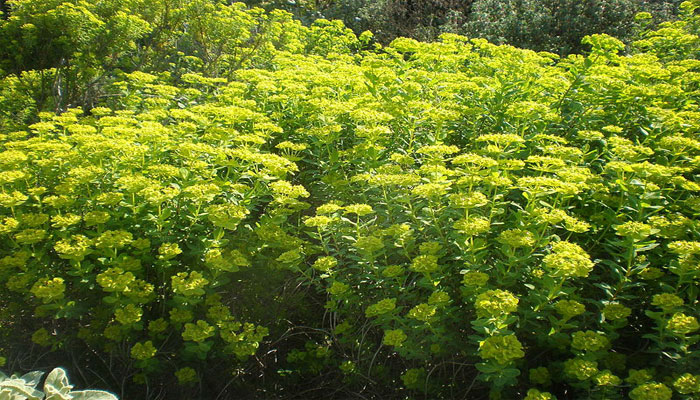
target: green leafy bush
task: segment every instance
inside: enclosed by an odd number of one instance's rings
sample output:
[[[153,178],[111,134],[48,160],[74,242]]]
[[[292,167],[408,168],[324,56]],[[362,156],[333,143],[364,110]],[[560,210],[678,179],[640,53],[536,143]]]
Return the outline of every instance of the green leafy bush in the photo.
[[[640,11],[653,11],[656,16],[662,20],[673,19],[668,7],[675,8],[679,2],[638,2],[625,0],[547,1],[512,0],[501,1],[477,0],[472,6],[471,12],[466,18],[464,25],[449,28],[452,32],[464,34],[471,37],[483,37],[495,43],[502,43],[538,51],[548,51],[560,54],[581,53],[586,47],[580,42],[584,36],[596,33],[606,33],[627,41],[634,37],[636,26],[633,16]]]
[[[291,160],[258,149],[265,136],[279,129],[264,116],[233,100],[243,88],[228,87],[220,102],[192,106],[195,111],[177,107],[177,101],[195,104],[206,96],[194,87],[173,87],[160,82],[156,76],[137,72],[114,85],[120,93],[119,106],[93,109],[89,117],[76,108],[60,115],[41,114],[42,121],[3,137],[3,221],[2,270],[0,278],[6,290],[2,295],[4,324],[23,324],[24,314],[16,319],[12,313],[30,304],[36,322],[31,337],[34,344],[51,349],[63,348],[77,340],[92,349],[108,352],[122,363],[112,366],[126,375],[133,364],[146,375],[168,367],[160,365],[177,353],[180,360],[171,370],[215,356],[243,359],[253,354],[268,331],[234,315],[229,307],[237,284],[233,278],[239,269],[249,267],[261,243],[254,233],[254,225],[270,219],[269,212],[278,212],[297,196],[284,190],[295,187],[281,179],[298,168]],[[247,133],[229,137],[237,129]],[[206,82],[193,75],[187,80]]]
[[[642,1],[622,0],[551,1],[515,0],[372,0],[327,0],[323,1],[247,0],[246,4],[271,8],[286,9],[308,24],[319,18],[340,19],[358,34],[369,29],[382,44],[387,44],[398,37],[407,37],[419,40],[436,40],[441,33],[455,33],[473,37],[485,38],[495,43],[506,44],[538,51],[546,50],[560,54],[579,53],[586,49],[580,42],[585,35],[597,33],[611,34],[627,42],[633,40],[637,27],[633,17],[638,11],[652,13],[657,22],[674,20],[680,0],[646,0]]]
[[[322,20],[306,29],[287,15],[193,1],[179,9],[191,16],[216,16],[212,23],[182,25],[172,64],[158,71],[111,71],[98,107],[39,113],[29,122],[12,120],[20,108],[1,113],[0,191],[0,351],[10,360],[37,360],[26,338],[52,356],[70,355],[76,364],[93,365],[104,382],[123,397],[190,396],[305,397],[459,398],[489,391],[492,398],[692,398],[698,394],[698,297],[700,156],[698,98],[699,1],[683,2],[680,20],[643,32],[626,55],[623,41],[598,33],[582,39],[591,52],[563,58],[450,34],[431,44],[401,37],[385,47],[369,47],[368,34],[357,38],[340,23]],[[3,93],[31,96],[16,74],[5,76]],[[270,26],[291,27],[285,40],[279,43],[262,33]]]

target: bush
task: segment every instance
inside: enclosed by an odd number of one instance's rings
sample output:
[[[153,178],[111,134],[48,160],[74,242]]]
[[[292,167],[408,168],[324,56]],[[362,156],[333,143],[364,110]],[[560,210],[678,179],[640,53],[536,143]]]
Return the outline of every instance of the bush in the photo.
[[[581,40],[584,36],[596,33],[606,33],[629,42],[634,36],[636,27],[633,16],[639,11],[652,11],[661,20],[672,19],[669,8],[675,8],[679,2],[639,2],[623,0],[549,1],[510,0],[505,1],[477,0],[473,5],[466,24],[452,28],[451,31],[473,37],[483,37],[495,43],[501,43],[539,51],[547,51],[559,54],[581,53],[586,47],[581,44]]]
[[[174,64],[156,73],[113,71],[98,108],[39,113],[34,123],[4,122],[0,139],[0,285],[0,349],[10,362],[34,363],[46,356],[86,365],[121,397],[279,397],[458,398],[488,391],[493,398],[691,398],[698,393],[698,294],[700,235],[698,228],[700,148],[697,135],[699,1],[683,2],[680,20],[642,33],[626,55],[624,42],[602,33],[584,37],[589,53],[561,57],[446,33],[434,44],[401,38],[384,47],[367,47],[368,34],[356,39],[341,23],[321,20],[308,29],[292,22],[289,38],[246,48],[216,37],[205,47],[203,37],[186,30]],[[208,35],[245,20],[250,33],[273,16],[235,6],[207,10],[220,18]],[[6,94],[28,91],[9,75]],[[222,57],[207,58],[220,44]]]
[[[250,5],[263,6],[269,9],[283,7],[308,24],[319,18],[340,19],[358,34],[366,30],[371,30],[380,43],[387,44],[397,37],[407,37],[419,40],[436,40],[441,33],[455,33],[473,37],[485,38],[494,43],[503,44],[540,51],[544,50],[564,55],[571,53],[581,53],[588,48],[581,45],[581,39],[586,35],[597,33],[606,33],[617,37],[626,42],[633,40],[637,27],[632,17],[638,12],[649,12],[653,14],[657,23],[675,19],[680,0],[656,0],[634,1],[630,0],[544,1],[516,0],[497,1],[491,0],[384,0],[376,1],[354,0],[318,1],[246,1]]]

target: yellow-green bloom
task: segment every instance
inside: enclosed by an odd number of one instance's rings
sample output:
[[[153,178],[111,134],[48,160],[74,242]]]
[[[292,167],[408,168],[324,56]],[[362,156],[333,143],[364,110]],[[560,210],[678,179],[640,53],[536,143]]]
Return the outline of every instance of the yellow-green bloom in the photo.
[[[421,303],[410,310],[407,317],[411,318],[426,322],[430,321],[436,312],[436,307],[423,303]]]
[[[177,324],[187,322],[193,320],[193,314],[189,310],[183,309],[170,309],[169,314],[171,321]]]
[[[38,243],[46,238],[46,234],[47,234],[46,230],[38,229],[26,229],[17,233],[14,237],[16,241],[20,244],[25,244],[29,245]]]
[[[434,272],[438,270],[438,257],[430,254],[424,254],[416,257],[413,261],[410,267],[413,271],[421,273],[428,274]]]
[[[535,389],[529,389],[526,396],[523,400],[556,400],[556,397],[551,394],[552,393],[546,392],[540,392],[539,390]]]
[[[469,216],[468,218],[464,218],[456,221],[453,226],[456,230],[465,235],[470,236],[476,236],[488,232],[490,229],[490,223],[488,219],[484,217],[476,216]]]
[[[479,355],[484,359],[494,359],[500,364],[507,364],[516,359],[524,357],[525,355],[521,344],[515,335],[507,335],[503,336],[492,336],[481,342],[479,346]]]
[[[470,287],[481,287],[485,286],[489,279],[488,274],[482,272],[474,271],[467,271],[463,276],[462,282],[465,286]]]
[[[49,303],[53,301],[63,299],[66,287],[63,278],[57,277],[52,279],[44,278],[39,280],[32,286],[31,292],[45,303]]]
[[[12,207],[16,207],[22,204],[27,200],[28,200],[28,196],[27,196],[22,193],[18,191],[14,191],[11,193],[0,193],[0,206],[8,207],[8,208]]]
[[[414,195],[430,199],[435,199],[446,194],[449,189],[450,183],[427,183],[415,187],[412,191]]]
[[[299,250],[295,249],[284,252],[277,257],[276,261],[277,261],[283,264],[293,264],[298,262],[302,260],[303,256]]]
[[[93,211],[84,215],[83,219],[86,226],[91,226],[100,225],[106,223],[111,217],[109,213],[102,211]]]
[[[204,275],[196,270],[189,273],[185,272],[179,273],[171,277],[171,283],[173,292],[180,295],[187,296],[201,296],[205,294],[204,288],[210,282],[202,276]]]
[[[308,217],[304,219],[304,224],[309,227],[318,227],[322,228],[327,226],[333,222],[333,218],[323,215],[318,215],[320,216]]]
[[[639,21],[648,20],[652,19],[652,15],[648,12],[637,12],[634,17],[635,21]]]
[[[458,208],[469,209],[480,207],[486,205],[488,201],[487,197],[483,194],[479,192],[473,192],[469,193],[460,193],[454,194],[449,197],[451,202],[454,206]]]
[[[437,242],[432,241],[430,242],[425,242],[421,244],[419,248],[420,254],[425,255],[437,255],[442,248],[441,244]]]
[[[477,296],[475,305],[478,317],[483,318],[499,317],[516,311],[519,300],[510,292],[498,289],[496,290],[489,290]]]
[[[64,239],[57,242],[54,246],[54,250],[58,253],[60,258],[80,261],[84,259],[84,257],[92,252],[90,248],[92,241],[82,235],[74,235],[69,239]]]
[[[696,241],[676,241],[668,244],[668,249],[673,252],[682,256],[684,256],[696,254],[700,254],[700,242]]]
[[[168,323],[165,319],[161,318],[157,318],[159,319],[151,320],[148,324],[148,328],[149,334],[154,335],[156,335],[165,331],[168,327]]]
[[[186,323],[184,330],[182,334],[182,338],[187,341],[201,342],[214,335],[215,327],[211,326],[207,322],[202,320],[197,320],[196,324],[190,323]]]
[[[630,391],[629,395],[630,399],[635,400],[671,400],[672,396],[672,390],[665,385],[660,383],[651,382],[638,386]]]
[[[48,222],[49,218],[48,214],[40,213],[30,213],[19,216],[19,219],[23,226],[32,227],[32,228],[40,226]]]
[[[102,233],[95,241],[95,246],[100,249],[111,249],[109,248],[119,249],[124,247],[129,244],[133,241],[133,235],[129,232],[121,230],[113,231],[109,230]]]
[[[673,383],[673,387],[681,394],[687,394],[700,393],[700,375],[693,375],[689,373],[685,373],[677,378]]]
[[[406,334],[400,329],[393,330],[389,330],[385,331],[385,334],[383,340],[383,344],[388,346],[401,347],[403,343],[407,338]]]
[[[580,331],[572,333],[572,348],[578,350],[591,351],[593,352],[605,349],[609,345],[609,341],[604,334],[589,330],[587,331]]]
[[[7,234],[14,231],[19,227],[20,223],[17,219],[9,217],[5,217],[0,224],[0,234]]]
[[[514,248],[525,247],[532,247],[535,243],[535,239],[534,235],[530,232],[526,230],[518,229],[513,229],[504,231],[500,234],[497,240],[501,243],[509,246]]]
[[[682,298],[674,294],[668,293],[661,293],[653,296],[651,304],[659,307],[665,311],[670,311],[679,307],[683,306],[684,302]]]
[[[177,243],[164,243],[158,248],[159,256],[160,260],[168,260],[173,258],[182,253],[182,251]]]
[[[700,329],[700,325],[695,317],[689,316],[682,313],[676,313],[667,321],[666,325],[666,329],[677,335],[682,336],[696,331]]]
[[[332,295],[337,296],[347,292],[350,288],[349,285],[346,284],[338,281],[334,281],[332,285],[328,288],[328,292]]]
[[[550,271],[552,276],[557,277],[587,277],[594,265],[589,256],[581,247],[573,243],[563,241],[552,244],[552,252],[543,258],[543,264]]]
[[[605,318],[612,321],[624,319],[631,315],[631,309],[618,303],[610,303],[605,305],[602,311]]]
[[[318,215],[326,215],[331,214],[343,208],[340,205],[332,203],[329,203],[322,205],[317,208],[316,213]]]
[[[43,328],[40,328],[33,333],[31,338],[32,342],[44,347],[49,346],[51,342],[51,337],[47,329]]]
[[[622,379],[613,374],[610,370],[605,370],[597,374],[594,379],[596,383],[596,385],[601,386],[617,386],[622,383]]]
[[[146,360],[154,357],[157,351],[157,350],[153,345],[152,341],[147,341],[143,343],[137,343],[132,347],[131,352],[131,357],[137,360]]]
[[[136,323],[140,321],[143,314],[143,309],[133,304],[129,304],[124,307],[115,311],[115,318],[120,324],[124,325],[128,325]]]
[[[444,306],[448,304],[450,300],[450,298],[449,294],[443,291],[434,291],[429,297],[428,302],[429,304],[434,305],[438,307],[440,307]]]
[[[388,313],[394,310],[396,306],[396,298],[388,298],[380,301],[372,305],[368,306],[365,312],[366,317],[369,318]]]
[[[197,184],[184,188],[182,192],[185,198],[189,199],[196,203],[207,203],[213,201],[215,197],[221,193],[222,189],[214,183],[210,183],[208,184]],[[142,187],[137,190],[140,190],[144,187]]]
[[[655,229],[650,225],[638,222],[631,221],[617,226],[615,227],[617,234],[624,237],[628,237],[636,241],[640,241],[659,230]]]
[[[183,385],[195,382],[198,380],[196,372],[193,368],[188,367],[184,367],[176,371],[175,374],[179,384]]]
[[[65,228],[76,224],[80,222],[82,217],[78,215],[68,213],[63,215],[56,215],[51,218],[52,223],[52,227],[59,228]]]
[[[321,257],[315,261],[312,267],[317,270],[323,272],[327,272],[336,266],[338,262],[335,258],[330,256]]]
[[[425,370],[422,368],[413,368],[406,371],[401,377],[405,387],[409,389],[416,389],[420,388],[423,384],[425,379]]]
[[[402,266],[398,265],[389,265],[391,266],[387,266],[382,272],[383,277],[391,278],[396,277],[401,275],[404,273],[404,269]]]
[[[107,192],[101,194],[96,197],[97,202],[109,206],[113,206],[119,203],[123,198],[123,194],[118,192]]]
[[[239,223],[249,212],[247,208],[243,206],[234,204],[220,204],[218,205],[213,205],[206,208],[208,218],[214,226],[225,228],[231,230],[235,230]]]
[[[598,373],[597,362],[585,360],[580,358],[576,358],[568,360],[564,363],[564,371],[566,374],[576,378],[579,380],[583,381],[593,377]]]
[[[357,239],[354,245],[360,252],[367,254],[372,254],[380,250],[385,246],[381,238],[374,236],[365,236]]]
[[[371,206],[366,204],[354,204],[343,207],[345,210],[345,214],[355,214],[358,216],[364,216],[370,214],[374,212]]]
[[[649,381],[653,378],[653,374],[652,374],[651,370],[647,369],[635,370],[637,369],[630,369],[628,373],[628,377],[624,380],[631,384],[640,385]]]
[[[124,292],[128,290],[130,285],[135,281],[135,276],[130,272],[125,272],[122,268],[116,267],[110,268],[97,275],[96,280],[99,285],[102,286],[105,291],[110,292]]]

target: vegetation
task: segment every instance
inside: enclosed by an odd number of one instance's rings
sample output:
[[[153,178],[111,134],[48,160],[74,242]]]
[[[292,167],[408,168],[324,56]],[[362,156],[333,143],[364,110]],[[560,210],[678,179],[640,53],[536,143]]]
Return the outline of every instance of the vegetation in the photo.
[[[65,370],[57,368],[50,372],[44,381],[43,387],[44,393],[36,389],[42,379],[43,372],[39,371],[31,372],[22,376],[16,375],[8,377],[0,372],[0,396],[4,399],[18,399],[41,400],[45,399],[60,400],[117,400],[115,396],[105,391],[92,390],[74,391],[69,383]]]
[[[678,20],[654,26],[648,13],[637,14],[638,36],[629,46],[607,34],[590,34],[581,42],[589,51],[564,57],[446,33],[433,43],[402,37],[383,47],[368,31],[357,36],[341,22],[320,19],[306,26],[286,12],[199,0],[62,1],[15,0],[0,28],[0,153],[0,363],[10,370],[40,370],[63,364],[81,385],[108,389],[124,399],[199,398],[481,398],[697,399],[700,394],[699,347],[700,211],[700,111],[700,0],[682,2]]]
[[[587,0],[583,1],[561,0],[353,0],[298,1],[275,0],[260,1],[248,0],[247,4],[286,9],[302,20],[309,21],[319,18],[340,19],[357,33],[370,29],[383,45],[398,37],[408,37],[420,40],[435,40],[442,33],[454,33],[477,38],[485,38],[496,44],[505,43],[538,51],[548,51],[563,55],[582,52],[581,40],[584,36],[597,33],[606,33],[617,37],[627,43],[633,39],[637,31],[632,17],[638,12],[651,12],[659,23],[672,19],[681,0]]]

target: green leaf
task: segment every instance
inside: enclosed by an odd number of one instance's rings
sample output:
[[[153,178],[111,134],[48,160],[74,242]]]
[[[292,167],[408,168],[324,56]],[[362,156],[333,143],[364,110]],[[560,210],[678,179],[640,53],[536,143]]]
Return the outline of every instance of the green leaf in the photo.
[[[81,391],[77,391],[71,392],[72,398],[74,400],[119,400],[116,396],[110,393],[105,391],[95,390],[85,390]]]
[[[64,388],[69,386],[69,381],[65,370],[61,368],[54,368],[48,375],[44,383],[44,391],[48,394],[51,388],[57,391],[60,391]]]

